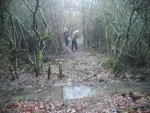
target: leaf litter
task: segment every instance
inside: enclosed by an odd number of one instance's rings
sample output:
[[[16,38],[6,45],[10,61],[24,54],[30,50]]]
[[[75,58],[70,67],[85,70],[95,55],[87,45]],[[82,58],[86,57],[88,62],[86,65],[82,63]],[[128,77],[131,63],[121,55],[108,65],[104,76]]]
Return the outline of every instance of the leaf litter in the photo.
[[[150,104],[149,99],[150,95],[146,94],[145,94],[136,100],[128,93],[124,94],[117,93],[103,96],[99,95],[92,97],[86,97],[78,99],[68,100],[45,100],[27,101],[26,99],[22,99],[21,101],[16,98],[11,97],[10,101],[5,104],[1,105],[0,106],[1,109],[0,112],[13,113],[11,112],[18,113],[150,113]],[[51,80],[47,80],[47,73],[48,63],[45,63],[43,70],[40,77],[35,78],[33,73],[31,73],[27,70],[23,69],[19,71],[20,78],[19,79],[15,81],[5,80],[0,86],[1,89],[6,88],[9,86],[13,87],[26,88],[32,87],[33,88],[38,86],[39,88],[33,93],[37,93],[41,92],[43,87],[55,85],[60,86],[68,85],[68,82],[74,85],[82,85],[80,84],[89,85],[93,85],[95,86],[100,85],[105,81],[109,80],[113,75],[105,69],[102,67],[102,63],[99,62],[104,62],[102,58],[97,58],[97,56],[92,53],[92,54],[83,50],[80,51],[68,54],[56,59],[57,62],[62,61],[63,63],[63,70],[64,78],[60,79],[59,76],[58,69],[58,65],[57,63],[52,65],[52,71]]]

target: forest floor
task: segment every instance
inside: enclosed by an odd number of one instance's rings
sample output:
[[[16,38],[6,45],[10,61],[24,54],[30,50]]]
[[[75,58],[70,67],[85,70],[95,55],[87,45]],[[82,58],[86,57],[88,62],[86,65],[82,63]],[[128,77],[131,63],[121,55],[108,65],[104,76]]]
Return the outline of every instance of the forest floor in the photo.
[[[119,79],[114,76],[111,71],[107,69],[103,66],[108,60],[106,54],[103,53],[101,54],[94,52],[85,50],[81,47],[79,50],[74,52],[70,51],[70,48],[66,48],[67,54],[61,56],[56,58],[54,56],[48,58],[52,62],[51,69],[52,72],[50,81],[47,78],[48,66],[49,62],[45,62],[43,69],[39,76],[40,77],[35,77],[34,73],[33,73],[26,69],[22,69],[18,70],[19,74],[19,79],[12,81],[7,71],[1,71],[2,74],[0,82],[0,112],[17,113],[120,113],[150,113],[150,89],[149,85],[150,82],[146,81],[142,83],[140,82],[129,80],[129,73],[121,74]],[[61,79],[59,75],[59,70],[58,66],[59,62],[62,62],[63,70],[63,76]]]

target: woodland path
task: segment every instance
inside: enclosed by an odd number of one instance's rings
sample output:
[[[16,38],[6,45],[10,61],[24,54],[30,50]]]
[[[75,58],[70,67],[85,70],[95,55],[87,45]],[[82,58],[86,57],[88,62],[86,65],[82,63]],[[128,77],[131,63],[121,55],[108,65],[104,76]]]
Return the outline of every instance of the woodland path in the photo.
[[[16,81],[11,81],[11,79],[9,75],[9,72],[6,70],[3,71],[4,76],[1,77],[1,80],[0,89],[10,89],[10,90],[16,87],[21,88],[25,88],[50,86],[54,85],[57,86],[70,85],[68,84],[77,85],[81,84],[88,85],[98,85],[101,81],[109,79],[109,78],[111,75],[109,72],[102,67],[102,63],[106,62],[107,58],[106,60],[105,54],[98,54],[94,52],[90,52],[80,47],[78,51],[74,52],[70,51],[70,47],[66,47],[67,51],[69,51],[67,54],[60,56],[55,56],[49,57],[49,59],[50,60],[45,63],[42,71],[39,77],[35,77],[34,73],[25,69],[22,69],[18,70],[19,74],[19,79],[15,80]],[[47,78],[47,74],[49,61],[51,62],[52,62],[51,69],[52,71],[51,78],[49,81]],[[62,62],[63,72],[64,77],[60,79],[59,75],[58,64],[60,62]]]
[[[70,50],[68,50],[69,49],[71,48],[67,47],[67,50],[69,51],[68,54],[65,55],[61,58],[59,58],[55,61],[58,62],[63,62],[63,70],[64,78],[60,81],[56,81],[55,85],[62,84],[66,85],[69,84],[80,84],[93,85],[97,84],[98,81],[104,79],[106,80],[109,76],[110,78],[110,73],[102,67],[102,64],[108,59],[105,59],[105,54],[97,54],[94,52],[90,52],[86,50],[81,47],[80,47],[78,51],[73,52]],[[58,70],[53,70],[55,69],[51,70],[55,73],[57,73]]]
[[[12,111],[11,109],[19,111],[33,111],[47,113],[105,113],[117,113],[117,110],[127,108],[131,106],[131,105],[136,107],[139,106],[147,106],[148,104],[146,98],[142,98],[140,101],[136,102],[132,101],[132,99],[128,95],[124,97],[118,92],[114,92],[107,95],[99,95],[91,97],[86,97],[77,99],[65,100],[57,99],[55,100],[52,96],[61,95],[59,91],[58,87],[62,87],[69,86],[83,86],[81,85],[88,86],[96,86],[100,87],[104,84],[110,84],[113,79],[113,75],[107,70],[103,68],[102,64],[107,62],[107,58],[105,54],[99,54],[95,52],[91,51],[90,52],[80,47],[78,51],[74,52],[70,51],[70,47],[64,49],[66,49],[68,53],[57,58],[53,57],[53,58],[50,57],[52,64],[52,73],[50,81],[47,79],[47,75],[48,63],[46,62],[41,73],[40,77],[35,78],[34,74],[24,69],[22,69],[19,73],[20,78],[12,82],[3,78],[0,85],[0,89],[2,93],[0,95],[0,99],[2,103],[7,102],[6,106],[1,105],[3,109],[7,107],[7,111],[11,113]],[[63,62],[63,73],[64,77],[60,79],[59,75],[58,66],[58,62]],[[47,91],[54,87],[53,92]],[[29,98],[25,98],[27,97],[21,95],[28,95]],[[38,97],[35,100],[34,97]],[[51,96],[53,98],[48,98]],[[8,90],[5,89],[10,89]],[[32,105],[32,110],[31,108]]]

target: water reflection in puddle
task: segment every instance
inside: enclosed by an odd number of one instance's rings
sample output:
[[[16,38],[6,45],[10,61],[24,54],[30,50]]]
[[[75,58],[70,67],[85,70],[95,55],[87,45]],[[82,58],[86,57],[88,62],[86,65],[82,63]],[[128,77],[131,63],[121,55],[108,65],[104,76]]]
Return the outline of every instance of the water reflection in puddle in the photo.
[[[148,83],[144,84],[133,84],[126,82],[118,81],[120,82],[113,82],[101,85],[102,86],[84,86],[86,85],[75,86],[71,85],[67,86],[55,86],[49,87],[42,89],[26,89],[26,92],[29,92],[26,95],[27,98],[25,99],[30,100],[39,100],[46,99],[63,100],[67,100],[81,98],[95,96],[99,95],[102,96],[113,94],[119,92],[123,93],[127,93],[131,91],[131,92],[138,93],[143,92],[150,91],[150,84]]]
[[[48,88],[44,90],[40,90],[39,92],[33,93],[32,91],[32,94],[28,94],[27,96],[27,100],[33,100],[48,99],[63,100],[67,100],[80,98],[87,97],[95,95],[97,91],[94,88],[82,85],[83,86],[53,86]]]
[[[81,98],[90,96],[94,95],[95,92],[91,90],[93,89],[91,87],[83,86],[65,86],[64,89],[64,93],[63,91],[64,96],[64,100],[70,99]]]

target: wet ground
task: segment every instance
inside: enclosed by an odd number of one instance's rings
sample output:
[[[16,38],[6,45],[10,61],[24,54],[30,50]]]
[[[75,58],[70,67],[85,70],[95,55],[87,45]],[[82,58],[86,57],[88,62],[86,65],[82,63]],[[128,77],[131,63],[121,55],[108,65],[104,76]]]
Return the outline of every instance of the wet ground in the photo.
[[[84,110],[83,104],[86,103],[86,106],[92,107],[93,111],[89,111],[89,113],[95,112],[100,110],[105,109],[104,112],[108,108],[117,110],[114,107],[114,105],[110,107],[104,105],[108,102],[107,99],[112,97],[112,95],[119,94],[132,92],[136,94],[144,94],[150,92],[150,81],[139,82],[135,82],[124,80],[116,79],[112,73],[101,66],[103,63],[107,62],[107,56],[104,54],[99,54],[94,52],[90,52],[80,47],[78,51],[72,52],[69,47],[66,47],[67,54],[60,57],[52,61],[52,67],[51,65],[52,71],[51,78],[49,81],[47,78],[48,62],[45,64],[40,76],[36,78],[33,73],[24,69],[20,70],[19,73],[20,79],[13,81],[8,80],[9,77],[3,76],[1,77],[0,88],[1,93],[0,94],[0,100],[1,104],[9,101],[14,99],[16,101],[20,100],[23,101],[29,101],[29,102],[45,100],[51,100],[56,101],[67,102],[68,109],[71,108],[71,104],[77,104],[77,103],[83,107],[83,113],[89,110],[86,107]],[[60,78],[59,74],[58,63],[62,61],[63,67],[63,78]],[[60,110],[54,109],[55,112]],[[99,108],[95,107],[99,105]],[[105,104],[103,103],[105,100]]]
[[[1,90],[1,97],[5,98],[8,94],[14,91],[14,92],[11,96],[15,98],[22,96],[24,96],[24,99],[29,101],[36,100],[44,100],[48,99],[61,100],[67,100],[78,99],[86,97],[90,97],[103,96],[110,95],[118,93],[127,93],[132,92],[138,94],[144,93],[150,91],[150,82],[145,82],[137,84],[138,83],[130,83],[126,81],[118,81],[113,80],[108,82],[97,86],[78,85],[72,85],[54,86],[50,86],[30,88],[18,88],[8,90],[6,89]]]

